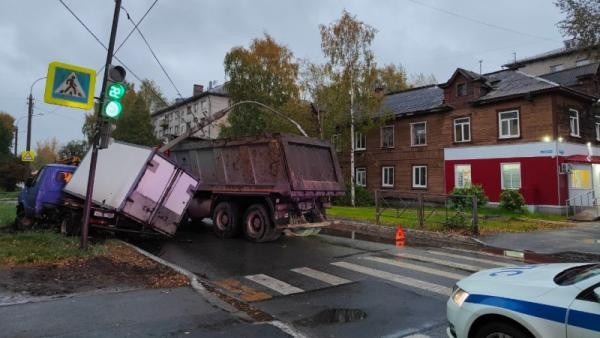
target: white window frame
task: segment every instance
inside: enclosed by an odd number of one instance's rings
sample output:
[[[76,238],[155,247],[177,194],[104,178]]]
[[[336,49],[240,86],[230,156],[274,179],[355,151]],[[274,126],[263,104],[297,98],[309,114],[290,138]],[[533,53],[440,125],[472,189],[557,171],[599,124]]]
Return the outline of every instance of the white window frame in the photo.
[[[425,165],[415,165],[413,166],[412,167],[412,187],[415,188],[427,188],[427,166]],[[421,184],[421,182],[417,182],[417,174],[416,176],[417,171],[422,171],[420,170],[424,169],[424,175],[423,175],[425,184]],[[421,177],[422,172],[418,173]]]
[[[385,125],[387,126],[382,126],[380,130],[380,139],[381,147],[384,148],[394,148],[395,144],[395,134],[394,125]],[[392,136],[391,139],[391,145],[384,145],[384,130],[386,130],[387,129],[391,129]]]
[[[498,129],[499,135],[498,133],[500,139],[505,139],[516,138],[520,137],[520,112],[517,108],[512,110],[502,111],[498,112]],[[516,134],[512,134],[510,129],[510,121],[514,119],[513,118],[507,119],[503,119],[501,115],[509,113],[514,113],[516,112],[517,127]],[[505,135],[502,134],[502,122],[507,120],[508,124],[509,134]]]
[[[381,178],[381,186],[389,188],[390,187],[394,187],[394,167],[392,166],[384,166],[382,167]],[[386,183],[385,176],[385,172],[388,171],[388,180]],[[389,181],[390,177],[391,179],[391,184]],[[391,176],[390,174],[391,171]]]
[[[577,137],[581,137],[580,133],[579,112],[576,110],[571,108],[570,110],[569,108],[569,122],[570,122],[569,126],[570,136]],[[575,112],[575,116],[570,115]]]
[[[366,178],[367,180],[366,172],[366,168],[362,167],[360,167],[355,169],[355,185],[357,186],[366,187]],[[362,180],[358,178],[362,177]]]
[[[517,190],[521,188],[522,186],[522,178],[521,163],[519,162],[508,162],[506,163],[502,163],[500,164],[501,184],[501,190]],[[505,187],[504,176],[504,166],[506,165],[518,165],[519,169],[519,186],[517,187]]]
[[[470,142],[471,138],[470,117],[460,117],[454,119],[454,141],[457,143]],[[456,131],[457,126],[460,126],[460,133],[461,138],[459,141],[457,132]],[[464,128],[466,125],[468,132],[468,138],[465,138],[464,135],[465,130]],[[466,122],[463,122],[457,123],[458,120],[466,120]]]
[[[358,151],[362,151],[366,150],[366,134],[358,131],[356,132],[355,133],[355,137],[354,142],[355,140],[355,146],[354,150]]]
[[[595,122],[596,138],[597,141],[600,141],[600,122]]]
[[[576,60],[575,65],[577,67],[590,64],[591,62],[589,58],[584,58],[586,59],[582,59]]]
[[[454,167],[454,174],[455,178],[454,185],[455,187],[462,188],[467,187],[472,185],[472,171],[471,164],[456,164]],[[468,184],[465,184],[464,179],[463,177],[463,184],[459,184],[459,173],[458,168],[460,167],[468,167],[469,175],[469,180]]]
[[[427,144],[427,122],[425,121],[422,121],[418,122],[410,123],[410,128],[411,146],[415,147],[416,146],[426,146]],[[424,134],[424,143],[414,143],[416,138],[414,125],[419,125],[423,124],[425,133]]]

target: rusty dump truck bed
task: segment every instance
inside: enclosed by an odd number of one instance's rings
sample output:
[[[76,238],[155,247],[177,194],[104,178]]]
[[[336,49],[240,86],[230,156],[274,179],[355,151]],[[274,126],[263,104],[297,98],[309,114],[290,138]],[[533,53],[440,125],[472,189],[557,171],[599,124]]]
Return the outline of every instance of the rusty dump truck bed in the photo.
[[[315,138],[281,134],[274,134],[262,136],[233,139],[205,140],[190,140],[180,143],[171,150],[171,158],[200,179],[199,191],[239,194],[269,194],[273,193],[294,198],[344,195],[344,186],[341,172],[335,151],[330,143]]]

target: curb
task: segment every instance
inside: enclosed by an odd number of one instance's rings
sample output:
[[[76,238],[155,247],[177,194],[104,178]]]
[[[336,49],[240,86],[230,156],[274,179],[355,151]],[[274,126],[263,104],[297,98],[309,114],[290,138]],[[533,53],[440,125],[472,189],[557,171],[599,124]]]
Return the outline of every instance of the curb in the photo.
[[[168,267],[177,272],[185,276],[189,279],[191,287],[205,298],[208,302],[221,309],[248,322],[255,322],[249,315],[244,312],[239,310],[233,306],[213,294],[205,288],[194,273],[178,265],[171,263],[136,246],[121,240],[117,240],[120,242],[136,251],[146,257],[158,263]],[[285,333],[295,338],[308,338],[290,325],[277,320],[262,322],[276,327]]]

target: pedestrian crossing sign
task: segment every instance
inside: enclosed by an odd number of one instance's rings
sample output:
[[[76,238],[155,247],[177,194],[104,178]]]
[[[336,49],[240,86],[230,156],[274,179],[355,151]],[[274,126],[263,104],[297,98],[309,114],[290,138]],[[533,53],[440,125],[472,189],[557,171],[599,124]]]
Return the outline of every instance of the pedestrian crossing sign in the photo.
[[[21,161],[26,162],[33,162],[35,159],[35,152],[31,150],[29,151],[25,150],[21,152]]]
[[[52,104],[60,105],[88,110],[93,108],[94,104],[94,95],[96,70],[58,62],[53,62],[49,64],[44,97],[44,102]]]

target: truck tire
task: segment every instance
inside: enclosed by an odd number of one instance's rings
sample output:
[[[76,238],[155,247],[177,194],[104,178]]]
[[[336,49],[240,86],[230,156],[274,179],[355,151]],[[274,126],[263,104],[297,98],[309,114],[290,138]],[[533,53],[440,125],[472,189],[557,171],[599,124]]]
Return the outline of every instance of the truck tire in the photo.
[[[13,224],[13,229],[16,231],[20,231],[29,230],[33,228],[34,222],[30,217],[25,216],[24,207],[20,204],[19,204],[16,209],[16,215],[15,220]]]
[[[225,201],[217,204],[213,211],[213,230],[216,235],[221,238],[230,238],[235,237],[239,235],[241,230],[239,218],[239,214],[237,205],[233,202],[225,202]]]
[[[73,211],[68,211],[63,214],[61,218],[60,229],[61,233],[70,236],[78,236],[81,232],[82,215],[80,213]]]
[[[264,205],[260,204],[253,204],[247,208],[244,214],[244,233],[246,238],[254,242],[266,242],[274,240],[278,236],[275,232],[274,227],[268,212]]]

